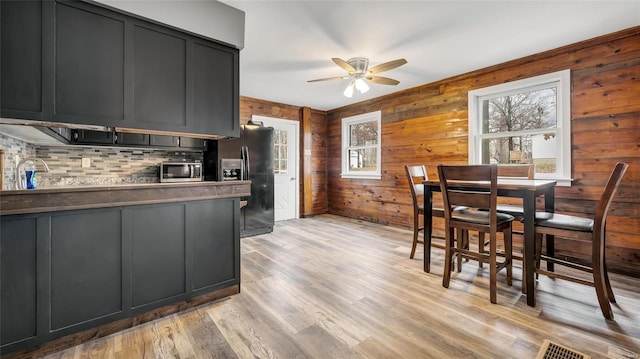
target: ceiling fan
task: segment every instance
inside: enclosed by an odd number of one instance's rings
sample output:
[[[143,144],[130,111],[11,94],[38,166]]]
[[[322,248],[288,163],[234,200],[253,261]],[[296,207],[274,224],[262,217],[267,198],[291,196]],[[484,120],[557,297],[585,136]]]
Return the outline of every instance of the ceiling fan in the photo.
[[[313,82],[333,80],[351,80],[344,92],[345,96],[350,98],[356,90],[360,93],[364,93],[368,91],[369,87],[365,81],[387,85],[396,85],[400,82],[390,78],[373,75],[375,74],[393,69],[408,63],[405,59],[399,59],[387,62],[368,68],[369,62],[368,58],[356,57],[345,61],[339,58],[331,58],[335,63],[343,69],[347,71],[349,75],[311,80],[307,82]]]

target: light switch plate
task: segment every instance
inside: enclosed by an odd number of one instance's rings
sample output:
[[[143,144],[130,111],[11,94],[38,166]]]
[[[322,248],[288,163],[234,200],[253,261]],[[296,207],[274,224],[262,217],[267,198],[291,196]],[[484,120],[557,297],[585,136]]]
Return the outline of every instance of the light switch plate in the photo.
[[[82,168],[89,168],[91,164],[91,159],[89,158],[82,158]]]

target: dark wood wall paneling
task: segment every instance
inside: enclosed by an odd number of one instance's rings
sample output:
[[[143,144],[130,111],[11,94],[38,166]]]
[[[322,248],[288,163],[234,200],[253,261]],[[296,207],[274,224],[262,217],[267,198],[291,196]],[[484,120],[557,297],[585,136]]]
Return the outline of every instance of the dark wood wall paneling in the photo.
[[[240,125],[246,124],[255,115],[291,120],[300,122],[301,139],[299,172],[300,180],[300,216],[309,216],[327,213],[328,207],[326,166],[327,142],[326,112],[305,107],[300,107],[240,96]],[[306,156],[304,151],[308,143],[311,154]]]
[[[426,164],[429,176],[436,177],[436,165],[440,163],[466,164],[468,152],[467,95],[470,90],[571,68],[572,86],[572,167],[574,180],[572,187],[558,187],[556,191],[556,210],[563,213],[592,215],[604,185],[616,161],[626,161],[630,166],[612,206],[608,222],[608,263],[613,270],[640,276],[640,95],[640,26],[618,32],[436,82],[371,100],[332,110],[327,113],[326,159],[329,213],[385,224],[410,226],[412,211],[408,186],[403,168],[405,164]],[[344,179],[340,178],[341,118],[378,110],[382,110],[382,180],[364,180]],[[569,256],[584,257],[589,248],[589,243],[573,243],[565,246],[558,244],[558,251]],[[435,221],[436,230],[442,229],[442,221]],[[313,161],[319,162],[323,160],[314,157]]]

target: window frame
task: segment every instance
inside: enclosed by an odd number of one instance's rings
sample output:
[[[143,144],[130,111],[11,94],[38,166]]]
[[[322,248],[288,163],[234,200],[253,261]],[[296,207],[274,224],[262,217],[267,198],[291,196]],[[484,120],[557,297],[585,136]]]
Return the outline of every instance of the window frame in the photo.
[[[381,125],[381,110],[368,113],[342,118],[342,143],[341,166],[341,178],[366,179],[381,179],[381,134],[382,130]],[[351,171],[349,165],[349,157],[348,159],[349,150],[354,149],[360,149],[364,147],[370,148],[375,146],[349,146],[350,132],[350,126],[356,124],[370,122],[372,122],[375,121],[378,129],[377,133],[376,154],[376,171]]]
[[[555,130],[557,140],[556,147],[557,158],[556,163],[556,176],[552,178],[556,180],[558,186],[570,186],[572,181],[571,144],[571,74],[569,69],[547,74],[473,90],[468,92],[468,126],[469,130],[468,137],[469,142],[468,159],[469,164],[481,164],[481,155],[482,138],[497,137],[503,137],[496,134],[492,134],[488,136],[481,136],[482,122],[482,101],[488,98],[506,95],[543,87],[553,87],[557,89],[556,96],[557,122]],[[500,134],[507,134],[507,131]]]

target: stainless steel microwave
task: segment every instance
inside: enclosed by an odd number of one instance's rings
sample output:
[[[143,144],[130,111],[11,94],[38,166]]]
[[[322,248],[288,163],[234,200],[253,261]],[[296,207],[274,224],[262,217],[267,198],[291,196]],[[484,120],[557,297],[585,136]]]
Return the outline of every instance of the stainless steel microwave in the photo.
[[[202,164],[198,163],[176,162],[172,163],[168,162],[169,163],[163,163],[159,165],[159,178],[160,182],[195,182],[203,180]]]

